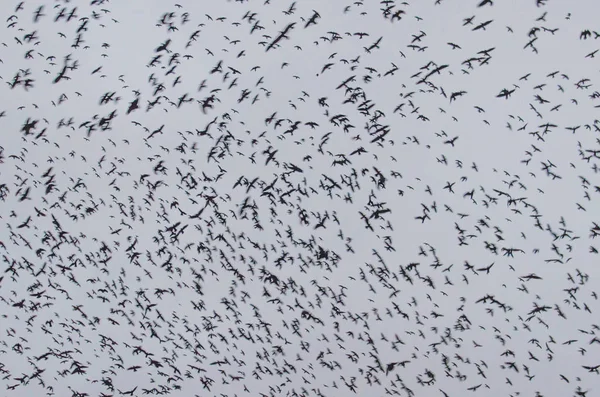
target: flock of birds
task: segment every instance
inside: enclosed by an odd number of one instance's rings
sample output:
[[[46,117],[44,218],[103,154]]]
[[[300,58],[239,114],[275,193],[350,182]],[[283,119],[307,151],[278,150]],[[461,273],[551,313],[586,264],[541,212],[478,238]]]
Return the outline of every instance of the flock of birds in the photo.
[[[600,92],[595,89],[600,32],[593,25],[599,7],[593,1],[565,2],[546,0],[514,1],[310,1],[146,2],[30,0],[2,3],[4,24],[0,47],[0,221],[0,387],[2,395],[95,396],[382,396],[593,396],[600,392],[600,328],[598,295],[600,216]]]

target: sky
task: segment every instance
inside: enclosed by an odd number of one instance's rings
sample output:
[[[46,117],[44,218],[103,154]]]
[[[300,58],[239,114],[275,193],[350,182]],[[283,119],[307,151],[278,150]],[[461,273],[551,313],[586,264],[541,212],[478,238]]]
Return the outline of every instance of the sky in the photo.
[[[600,97],[595,84],[600,33],[594,29],[598,6],[594,1],[337,1],[131,1],[26,1],[5,1],[0,7],[6,17],[0,39],[0,219],[6,226],[0,229],[0,389],[7,395],[137,396],[155,394],[211,396],[465,395],[506,396],[595,395],[599,388],[598,256],[600,228],[598,161],[600,157]]]

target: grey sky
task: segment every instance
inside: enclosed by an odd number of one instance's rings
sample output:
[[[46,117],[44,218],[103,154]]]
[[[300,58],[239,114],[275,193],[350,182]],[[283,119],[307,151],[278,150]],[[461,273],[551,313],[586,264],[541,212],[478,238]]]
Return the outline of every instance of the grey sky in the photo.
[[[7,19],[0,38],[1,185],[8,191],[0,205],[2,270],[0,274],[0,389],[7,395],[139,396],[149,394],[216,396],[332,396],[347,395],[516,396],[592,395],[600,388],[596,281],[600,275],[594,226],[600,223],[598,161],[600,128],[597,87],[598,5],[592,1],[498,1],[478,7],[479,1],[357,2],[284,1],[138,2],[23,2],[8,2],[0,7]],[[295,24],[271,50],[265,50],[290,23]],[[377,128],[390,131],[380,142],[373,142]],[[28,121],[39,120],[28,136],[22,128]],[[34,13],[44,4],[43,16],[34,24]],[[99,127],[115,111],[108,130]],[[508,99],[497,97],[503,90],[514,90]],[[65,65],[66,79],[53,83]],[[126,113],[137,96],[140,108]],[[304,27],[316,11],[315,24]],[[278,281],[261,276],[261,268]]]

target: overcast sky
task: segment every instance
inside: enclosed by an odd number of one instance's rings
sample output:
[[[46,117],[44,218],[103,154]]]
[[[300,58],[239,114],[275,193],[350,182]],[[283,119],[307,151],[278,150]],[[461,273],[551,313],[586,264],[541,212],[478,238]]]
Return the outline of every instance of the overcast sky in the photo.
[[[356,1],[215,1],[39,2],[4,2],[0,7],[6,18],[0,39],[0,218],[7,226],[0,229],[0,384],[3,395],[67,395],[330,396],[350,395],[513,396],[596,395],[600,389],[600,346],[597,291],[600,220],[598,161],[600,157],[600,97],[596,85],[600,31],[594,31],[599,8],[595,1]]]

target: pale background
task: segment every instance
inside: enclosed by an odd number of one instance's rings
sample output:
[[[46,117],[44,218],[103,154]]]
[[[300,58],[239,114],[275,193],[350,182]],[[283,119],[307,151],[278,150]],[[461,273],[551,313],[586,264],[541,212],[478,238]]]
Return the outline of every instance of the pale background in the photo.
[[[581,41],[581,31],[597,26],[598,5],[592,1],[550,1],[538,8],[534,1],[505,1],[479,7],[475,1],[388,3],[406,11],[401,20],[385,19],[377,2],[297,1],[293,14],[285,15],[293,2],[178,1],[181,6],[162,1],[47,3],[37,24],[32,15],[43,2],[6,2],[1,9],[8,20],[0,35],[1,133],[0,182],[10,191],[0,205],[3,269],[15,268],[0,275],[2,391],[44,368],[39,380],[29,378],[5,395],[121,394],[138,386],[133,396],[160,390],[176,395],[243,395],[245,386],[251,395],[347,395],[354,376],[357,395],[442,395],[545,396],[600,390],[600,376],[581,367],[599,365],[599,343],[592,343],[599,306],[593,295],[599,272],[590,229],[599,222],[597,158],[581,159],[600,149],[596,84],[598,62],[584,56],[600,48],[594,34]],[[337,86],[352,75],[373,106],[365,117]],[[382,147],[372,143],[365,126],[377,109],[385,114],[378,122],[391,128]],[[307,296],[289,290],[284,293],[258,279],[263,266],[283,281],[293,280]],[[63,244],[50,256],[54,243],[43,236],[48,231],[58,238],[50,213],[80,245]],[[256,204],[263,231],[254,230],[252,219],[234,219],[247,196]],[[392,212],[370,220],[375,232],[367,231],[358,211],[371,215],[370,193]],[[218,223],[214,209],[207,208],[200,219],[189,219],[205,204],[202,194],[218,194],[218,211],[227,216],[226,226]],[[279,195],[291,189],[283,180],[284,163],[293,163],[305,171],[286,176],[292,187],[308,190],[309,198],[293,192],[280,204]],[[206,160],[209,151],[230,133],[230,153],[218,162]],[[414,286],[402,279],[399,268],[417,262],[419,275],[432,278],[435,291],[411,271]],[[87,140],[85,122],[93,123],[117,110],[110,130],[95,130]],[[561,216],[571,237],[557,239],[535,226],[532,209],[535,205],[541,225],[561,235]],[[67,54],[79,65],[66,79],[53,84]],[[493,46],[488,63],[469,68],[462,62]],[[147,103],[155,98],[150,74],[165,86],[160,103],[147,112]],[[474,302],[488,293],[512,308],[508,311]],[[143,288],[153,305],[147,313],[135,306],[136,292]],[[431,63],[450,66],[429,78],[436,90],[416,82],[433,69]],[[188,225],[176,244],[170,244],[165,227]],[[192,174],[199,184],[186,192],[176,171]],[[275,49],[264,49],[292,21],[296,25]],[[347,133],[328,119],[342,113],[354,127]],[[56,189],[46,195],[43,174],[52,165]],[[164,366],[151,368],[143,354],[131,354],[139,344]],[[313,250],[293,246],[286,233],[289,224],[296,240],[313,241]],[[219,252],[246,277],[243,285],[225,268]],[[218,101],[204,114],[199,103],[215,88]],[[323,326],[302,318],[295,300],[324,322]],[[241,176],[260,181],[246,195],[246,186],[231,188]],[[19,71],[21,79],[34,78],[33,88],[8,86]],[[155,68],[148,65],[165,39],[172,40]],[[83,17],[90,18],[78,49],[72,47]],[[275,216],[263,191],[278,176],[274,186]],[[159,268],[170,252],[181,274]],[[124,251],[137,237],[138,267]],[[165,181],[148,199],[149,188],[139,181],[144,173],[148,182]],[[153,155],[165,161],[167,175],[155,175]],[[193,290],[193,271],[202,273],[202,297]],[[512,207],[494,189],[525,199]],[[170,11],[176,32],[156,24]],[[178,68],[167,76],[169,56],[180,53]],[[105,92],[115,92],[120,101],[98,106]],[[374,166],[386,176],[386,189],[377,189]],[[29,118],[39,121],[29,137],[20,129]],[[541,167],[550,160],[561,179],[552,179]],[[556,125],[540,141],[533,134],[547,123]],[[256,327],[255,309],[270,326],[270,333]],[[140,108],[126,115],[136,89],[140,94]],[[325,174],[341,186],[328,198]],[[276,161],[265,166],[265,149],[277,148]],[[548,263],[555,243],[565,263]],[[471,323],[469,330],[454,329],[462,313]],[[170,104],[186,93],[194,100],[178,108]],[[465,270],[465,260],[479,269],[494,263],[489,273]],[[358,190],[342,184],[356,169]],[[232,241],[242,233],[265,248],[267,255],[246,240]],[[331,166],[338,153],[346,155],[352,164]],[[221,299],[235,300],[238,323]],[[78,17],[53,21],[63,7]],[[537,26],[536,53],[525,47]],[[275,262],[285,251],[294,259],[278,268]],[[422,30],[426,35],[413,43],[426,48],[422,52],[407,47]],[[202,242],[214,248],[210,255],[189,245]],[[523,249],[512,258],[502,255],[501,247]],[[536,304],[550,309],[527,321]],[[298,213],[305,208],[311,225],[301,226]],[[428,386],[418,383],[431,370],[436,381]],[[212,319],[214,336],[202,328],[216,312],[221,317]],[[240,329],[253,334],[255,343],[239,339]],[[216,117],[207,137],[195,134]],[[469,238],[460,246],[455,221]],[[326,212],[330,215],[325,228],[313,229]],[[209,228],[213,237],[222,234],[236,249],[208,236]],[[430,267],[435,260],[427,245],[433,246],[442,266]],[[518,85],[509,100],[495,96]],[[322,154],[317,151],[321,138],[331,132]],[[409,362],[384,374],[387,363]],[[154,288],[174,289],[158,300]],[[301,338],[291,331],[295,318],[300,322]],[[284,134],[291,123],[301,121],[294,134]],[[474,25],[493,19],[484,30],[472,31]],[[384,236],[390,236],[395,251],[386,251]],[[98,253],[103,241],[113,250],[107,255]],[[201,387],[207,376],[215,381],[209,391]],[[496,244],[498,256],[485,249],[485,242]],[[116,310],[120,301],[133,326]],[[303,27],[316,10],[318,24]],[[204,300],[205,310],[198,312],[191,303]],[[244,88],[252,92],[240,105],[238,100]],[[167,243],[152,242],[162,229]],[[163,134],[144,140],[164,123]],[[319,246],[329,251],[329,258],[318,258]],[[392,350],[395,333],[405,343]],[[431,219],[421,224],[424,203]],[[395,313],[395,303],[408,315],[408,320]],[[329,32],[337,32],[342,39],[328,42]],[[364,51],[381,36],[379,49]],[[467,91],[450,104],[451,92]],[[27,186],[31,200],[18,201]],[[532,272],[542,280],[519,280]],[[222,60],[223,73],[209,73]],[[23,36],[35,31],[38,38],[27,42]],[[349,156],[362,145],[369,153]],[[66,353],[35,360],[49,351]],[[186,154],[176,151],[185,136]],[[249,271],[250,257],[256,260],[254,276]],[[265,28],[249,34],[255,21]],[[96,205],[95,214],[85,215],[85,208]],[[148,320],[163,343],[152,337]],[[368,32],[363,39],[345,32]],[[463,19],[473,16],[473,25],[463,26]],[[348,236],[355,254],[345,251]],[[404,101],[403,116],[393,110]],[[474,189],[474,202],[462,195]],[[454,181],[454,195],[443,188]],[[454,147],[443,142],[458,135]],[[205,347],[196,352],[184,342]],[[110,377],[114,391],[101,383]],[[58,128],[61,118],[73,125]],[[499,355],[510,348],[516,357]],[[399,70],[384,77],[394,63]],[[53,305],[35,311],[36,303]],[[82,364],[84,374],[70,373]],[[72,308],[79,304],[87,319]],[[252,23],[242,17],[256,12]],[[45,140],[35,137],[46,127]],[[197,40],[185,45],[197,29]],[[568,319],[557,316],[557,304]],[[577,287],[573,298],[564,290]],[[535,94],[551,102],[539,104]],[[31,215],[31,224],[17,229]],[[324,96],[329,108],[318,106]],[[276,111],[274,123],[264,123]],[[359,63],[342,63],[360,56]],[[514,361],[519,372],[505,365]],[[86,184],[75,189],[79,177]],[[573,134],[567,127],[582,126]],[[156,267],[145,256],[150,251]]]

